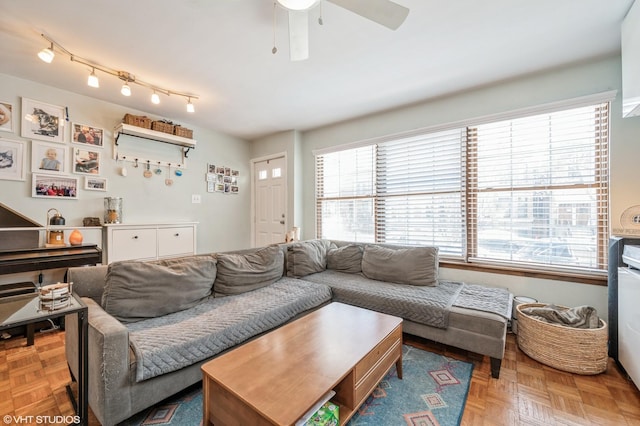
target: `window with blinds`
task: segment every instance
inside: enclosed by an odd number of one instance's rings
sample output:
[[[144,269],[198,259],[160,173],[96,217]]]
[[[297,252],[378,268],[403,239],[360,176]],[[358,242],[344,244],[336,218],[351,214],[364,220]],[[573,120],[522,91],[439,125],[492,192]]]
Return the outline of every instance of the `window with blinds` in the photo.
[[[330,153],[325,155],[316,156],[316,188],[317,234],[322,238],[337,239],[350,241],[375,242],[375,161],[376,145],[362,147]]]
[[[524,264],[534,266],[606,270],[608,235],[608,141],[609,103],[604,103],[533,115],[383,141],[373,145],[316,155],[317,236],[323,238],[411,245],[439,246],[441,257],[477,263],[497,262],[509,265]]]
[[[463,256],[465,222],[464,147],[465,133],[463,129],[453,129],[445,131],[392,141],[379,144],[376,165],[376,231],[377,241],[396,244],[437,246],[442,255]]]
[[[469,229],[471,233],[470,258],[513,261],[540,264],[602,269],[606,269],[608,178],[608,103],[486,124],[468,128],[468,145],[471,159],[467,179],[472,196],[469,200]]]

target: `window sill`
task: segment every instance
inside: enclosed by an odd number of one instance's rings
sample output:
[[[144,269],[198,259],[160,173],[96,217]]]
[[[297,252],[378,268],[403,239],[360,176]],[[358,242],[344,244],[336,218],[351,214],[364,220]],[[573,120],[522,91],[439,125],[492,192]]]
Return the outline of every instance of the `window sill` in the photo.
[[[446,260],[440,259],[439,263],[440,267],[447,268],[498,274],[511,275],[525,277],[563,281],[602,286],[607,286],[607,276],[605,272],[581,273],[578,271],[547,271],[536,269],[523,267],[470,263],[460,261]]]

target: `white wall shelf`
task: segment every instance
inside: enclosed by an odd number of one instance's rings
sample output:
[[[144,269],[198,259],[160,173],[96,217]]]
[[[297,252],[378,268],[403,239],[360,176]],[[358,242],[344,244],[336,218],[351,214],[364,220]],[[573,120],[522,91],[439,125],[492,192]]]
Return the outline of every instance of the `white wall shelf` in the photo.
[[[125,161],[144,166],[148,164],[153,167],[164,166],[170,166],[178,169],[186,167],[186,160],[191,149],[195,149],[196,145],[196,141],[192,139],[131,125],[120,123],[115,127],[114,132],[115,142],[113,146],[113,158],[118,161]],[[119,140],[121,136],[129,136],[172,145],[180,147],[180,160],[173,161],[153,159],[148,156],[139,155],[131,152],[127,153],[124,148],[121,148]]]

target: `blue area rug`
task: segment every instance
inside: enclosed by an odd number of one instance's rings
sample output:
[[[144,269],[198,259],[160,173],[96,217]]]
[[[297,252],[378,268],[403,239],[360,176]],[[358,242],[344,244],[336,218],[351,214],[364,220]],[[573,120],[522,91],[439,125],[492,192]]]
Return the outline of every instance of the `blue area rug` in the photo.
[[[456,426],[460,424],[469,388],[473,364],[403,345],[403,379],[399,380],[394,366],[349,422],[347,426],[402,426],[409,425],[432,426]],[[164,425],[185,426],[197,426],[202,424],[202,397],[201,386],[197,385],[190,388],[120,424],[128,426]]]

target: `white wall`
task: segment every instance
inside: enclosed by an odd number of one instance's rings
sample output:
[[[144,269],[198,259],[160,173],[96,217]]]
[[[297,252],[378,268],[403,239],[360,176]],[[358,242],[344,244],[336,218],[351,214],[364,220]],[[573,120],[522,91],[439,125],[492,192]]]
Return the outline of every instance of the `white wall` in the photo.
[[[304,238],[315,238],[314,159],[312,150],[346,144],[427,127],[455,122],[552,102],[613,90],[621,90],[621,73],[620,58],[615,56],[524,77],[394,110],[303,132],[300,152],[302,179],[304,183],[302,204],[304,220],[302,226]],[[640,118],[621,119],[621,97],[619,92],[612,106],[610,157],[610,222],[616,227],[621,213],[631,205],[640,204],[640,193],[635,184],[640,155]],[[596,307],[603,318],[607,316],[607,287],[549,280],[441,268],[441,278],[509,288],[515,295],[527,295],[542,301],[574,306],[586,304]]]
[[[155,119],[172,117],[160,117],[148,111],[138,111],[44,85],[6,75],[0,74],[0,101],[12,103],[15,109],[14,120],[14,133],[0,132],[0,137],[15,140],[28,140],[20,137],[20,106],[22,97],[60,106],[68,106],[70,122],[86,124],[105,129],[105,134],[100,177],[108,178],[108,192],[79,190],[78,200],[51,200],[31,197],[31,143],[27,142],[26,181],[0,180],[0,201],[44,226],[47,210],[53,207],[59,210],[69,226],[81,226],[83,217],[103,217],[103,198],[107,196],[122,196],[124,205],[123,218],[125,223],[137,224],[182,221],[198,221],[197,248],[198,253],[245,248],[250,245],[249,213],[250,199],[250,175],[249,162],[250,144],[246,141],[223,134],[211,129],[200,128],[185,122],[179,123],[194,130],[194,138],[197,142],[196,149],[190,151],[183,177],[172,176],[175,183],[170,187],[164,184],[168,172],[164,167],[162,174],[148,179],[142,176],[143,168],[134,169],[131,164],[127,164],[128,174],[124,178],[117,173],[119,165],[112,157],[114,127],[121,122],[125,113],[148,116]],[[228,166],[239,171],[239,195],[207,193],[205,178],[207,163]],[[201,194],[202,204],[191,204],[191,194]],[[65,146],[79,147],[70,143],[70,137],[67,131]],[[179,156],[179,147],[167,144],[163,149],[175,149]],[[148,142],[138,138],[134,143],[142,145]],[[81,188],[84,182],[84,175],[72,175],[80,177]]]

